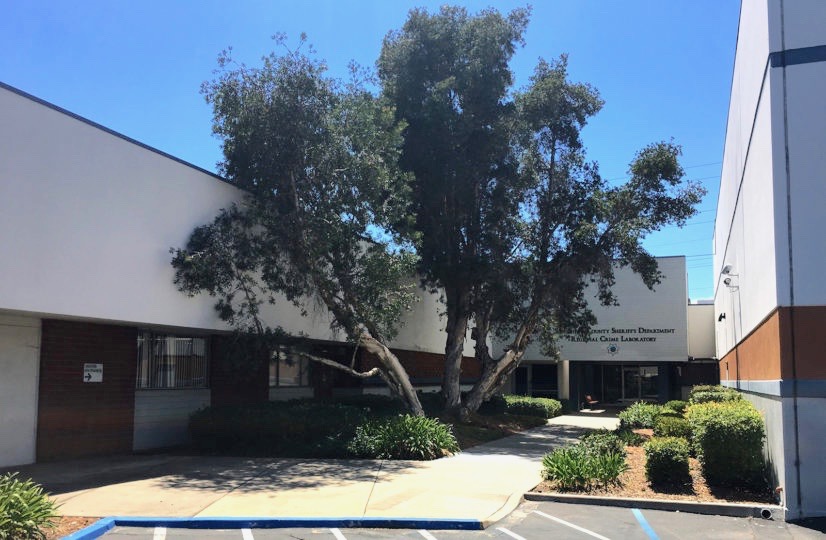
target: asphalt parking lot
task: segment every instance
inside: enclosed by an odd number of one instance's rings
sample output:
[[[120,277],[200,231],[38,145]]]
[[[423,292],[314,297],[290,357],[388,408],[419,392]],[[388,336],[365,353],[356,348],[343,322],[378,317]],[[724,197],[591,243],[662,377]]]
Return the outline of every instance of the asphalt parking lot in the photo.
[[[805,527],[771,520],[702,515],[672,512],[544,502],[525,502],[506,518],[481,531],[311,528],[216,530],[204,530],[116,527],[104,535],[105,540],[129,540],[228,539],[241,540],[312,539],[323,540],[410,539],[427,540],[488,539],[537,540],[551,538],[562,540],[613,539],[647,540],[664,539],[795,539],[824,538],[823,533]]]

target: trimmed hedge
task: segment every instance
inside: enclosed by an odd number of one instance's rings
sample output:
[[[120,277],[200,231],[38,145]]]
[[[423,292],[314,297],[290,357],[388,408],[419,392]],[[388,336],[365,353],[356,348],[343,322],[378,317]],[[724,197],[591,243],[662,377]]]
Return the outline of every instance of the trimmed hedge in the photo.
[[[347,446],[349,452],[358,457],[372,459],[393,459],[430,460],[445,456],[459,451],[459,446],[450,426],[432,418],[409,415],[402,415],[381,421],[370,421],[356,429],[354,437]]]
[[[764,466],[762,448],[765,432],[763,418],[750,402],[742,400],[700,403],[687,408],[686,417],[691,427],[693,446],[703,469],[704,476],[710,485],[759,486],[763,481]]]
[[[376,414],[370,407],[300,400],[284,402],[273,402],[253,405],[209,407],[196,412],[190,417],[189,428],[194,447],[202,452],[209,453],[290,457],[347,457],[346,443],[354,435],[356,428],[370,418],[375,418]]]
[[[739,401],[743,400],[742,394],[735,389],[727,388],[722,386],[706,385],[694,386],[690,393],[689,400],[691,404],[705,403],[710,402],[718,402]]]
[[[655,420],[654,431],[655,437],[676,437],[683,438],[687,440],[691,438],[691,425],[685,418],[661,415]]]
[[[685,411],[689,404],[688,402],[680,400],[672,400],[665,403],[664,408],[673,411],[679,415],[683,415]]]
[[[625,444],[619,435],[613,432],[606,430],[598,430],[589,433],[581,437],[579,445],[583,448],[585,452],[593,454],[610,454],[608,453],[621,454],[624,458],[626,455]]]
[[[685,439],[677,437],[655,437],[643,445],[646,458],[645,467],[646,478],[653,484],[671,484],[684,483],[690,480],[689,471],[689,445]]]
[[[44,491],[42,487],[31,480],[19,480],[16,473],[0,474],[0,539],[4,540],[31,539],[46,539],[45,529],[55,528],[54,520],[57,516],[57,504],[52,501]]]
[[[510,395],[505,395],[506,411],[509,414],[539,417],[549,419],[560,415],[562,411],[562,405],[558,400],[547,398],[537,398],[524,396]]]
[[[636,402],[618,414],[620,421],[620,427],[633,429],[638,428],[653,428],[656,419],[663,411],[663,407],[656,404],[644,402]]]

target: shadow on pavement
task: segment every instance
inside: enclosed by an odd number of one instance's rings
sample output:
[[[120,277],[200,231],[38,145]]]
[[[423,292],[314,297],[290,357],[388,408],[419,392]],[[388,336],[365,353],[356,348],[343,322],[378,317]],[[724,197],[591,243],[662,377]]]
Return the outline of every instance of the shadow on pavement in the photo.
[[[239,490],[252,492],[279,488],[283,489],[323,487],[332,483],[372,481],[379,470],[403,472],[421,467],[419,462],[405,461],[385,462],[366,460],[314,460],[165,455],[127,455],[36,464],[14,468],[21,478],[30,478],[42,485],[48,493],[55,495],[116,484],[153,479],[159,488],[180,488],[211,491]]]

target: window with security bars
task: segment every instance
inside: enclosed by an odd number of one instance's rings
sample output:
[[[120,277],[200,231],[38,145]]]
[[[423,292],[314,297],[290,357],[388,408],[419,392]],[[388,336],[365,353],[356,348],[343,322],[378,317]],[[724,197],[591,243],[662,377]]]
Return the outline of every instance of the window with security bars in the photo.
[[[138,333],[137,344],[137,366],[136,389],[169,389],[192,388],[208,388],[208,374],[209,370],[208,355],[209,343],[207,337],[177,336],[146,331]]]

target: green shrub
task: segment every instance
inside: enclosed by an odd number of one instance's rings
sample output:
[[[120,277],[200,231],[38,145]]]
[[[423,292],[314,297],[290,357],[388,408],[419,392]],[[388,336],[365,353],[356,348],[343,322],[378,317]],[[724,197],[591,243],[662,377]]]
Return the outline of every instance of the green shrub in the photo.
[[[534,416],[549,419],[560,415],[562,411],[562,405],[558,400],[547,398],[536,398],[524,396],[506,395],[504,397],[507,405],[506,412],[515,415]]]
[[[721,386],[702,385],[693,387],[690,393],[689,400],[691,404],[714,402],[740,401],[744,398],[741,393],[734,389],[728,388]]]
[[[290,457],[347,457],[346,443],[365,420],[376,415],[367,407],[303,400],[285,402],[274,402],[254,405],[209,407],[196,412],[190,417],[189,428],[194,448],[202,452],[241,455],[256,455]]]
[[[655,437],[643,445],[646,458],[645,467],[646,478],[653,484],[675,484],[690,481],[689,470],[689,445],[685,439],[678,437]]]
[[[655,404],[643,402],[636,402],[624,410],[619,413],[620,426],[624,428],[653,428],[656,418],[661,414],[663,410],[662,406]]]
[[[543,477],[547,480],[554,481],[559,489],[566,490],[579,490],[590,489],[596,486],[604,486],[617,483],[620,475],[627,470],[625,455],[611,452],[607,453],[590,453],[582,443],[571,447],[559,449],[547,454],[543,458]]]
[[[655,421],[654,430],[655,437],[676,437],[683,438],[687,440],[691,439],[691,426],[686,418],[680,417],[673,417],[664,415],[660,415]]]
[[[685,411],[689,404],[688,402],[680,400],[672,400],[665,403],[664,407],[665,409],[673,411],[679,415],[683,415]]]
[[[418,397],[427,416],[438,416],[444,409],[444,396],[439,390],[438,392],[419,392]],[[482,415],[497,415],[506,413],[507,403],[504,395],[499,394],[495,394],[486,401],[482,403],[477,412]],[[462,392],[462,401],[465,402],[468,392]],[[407,411],[400,411],[401,414]]]
[[[764,433],[764,423],[760,414],[751,403],[744,400],[700,403],[687,408],[686,417],[690,425],[694,449],[701,464],[705,478],[710,485],[758,486],[762,483],[764,466],[762,452]]]
[[[559,489],[566,490],[582,490],[592,482],[590,461],[577,446],[558,449],[543,456],[543,479],[555,481]]]
[[[400,415],[393,418],[377,421],[369,421],[357,428],[354,436],[347,446],[349,452],[357,457],[373,459],[397,459],[432,460],[458,451],[459,447],[450,426],[431,418],[409,415]]]
[[[480,414],[487,415],[499,415],[507,412],[507,401],[504,395],[500,394],[496,394],[490,397],[487,401],[483,402],[478,411]]]
[[[358,395],[339,397],[333,399],[313,402],[328,405],[346,405],[362,409],[366,413],[375,416],[388,417],[406,413],[406,409],[405,405],[400,399],[390,396],[378,394],[362,394]]]
[[[611,453],[621,455],[625,458],[625,444],[621,438],[615,433],[607,430],[599,430],[587,434],[582,437],[579,444],[586,453],[595,454],[607,454]]]
[[[20,481],[15,473],[0,476],[0,540],[37,539],[46,537],[44,530],[55,527],[53,521],[56,517],[57,506],[47,495],[39,485],[30,480]]]
[[[621,427],[616,429],[613,433],[627,446],[641,446],[645,441],[645,437],[634,432],[629,428],[623,428]]]

